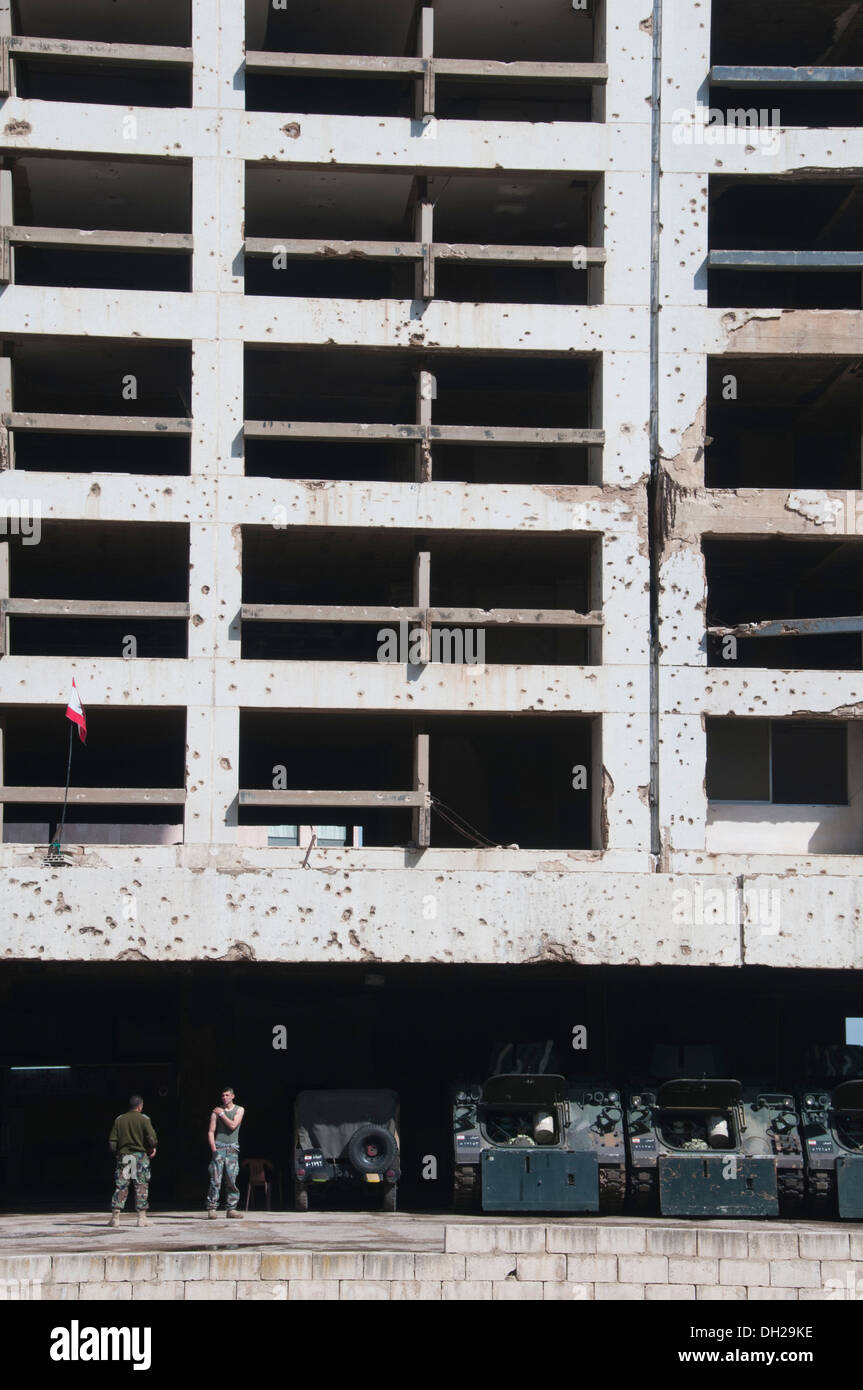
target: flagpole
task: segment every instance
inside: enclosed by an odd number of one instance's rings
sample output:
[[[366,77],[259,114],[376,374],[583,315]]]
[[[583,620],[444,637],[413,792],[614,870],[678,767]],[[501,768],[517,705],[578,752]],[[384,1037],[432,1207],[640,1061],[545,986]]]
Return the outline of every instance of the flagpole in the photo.
[[[70,781],[74,726],[69,720],[69,741],[67,767],[63,806],[62,813],[57,835],[56,843],[57,849],[61,845],[67,806]]]

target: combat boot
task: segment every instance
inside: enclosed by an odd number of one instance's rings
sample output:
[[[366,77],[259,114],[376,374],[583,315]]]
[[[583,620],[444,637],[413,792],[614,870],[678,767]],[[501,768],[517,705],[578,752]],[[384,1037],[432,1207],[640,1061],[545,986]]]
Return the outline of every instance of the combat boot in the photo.
[[[150,1224],[146,1210],[142,1210],[137,1213],[137,1222],[138,1228],[148,1227]]]
[[[118,1228],[120,1225],[120,1211],[116,1208],[112,1210],[110,1219],[108,1225],[111,1228]]]
[[[240,1219],[244,1218],[245,1213],[240,1211],[236,1208],[229,1208],[226,1214],[228,1218]]]
[[[218,1212],[216,1208],[209,1208],[207,1213],[208,1219],[218,1219]]]

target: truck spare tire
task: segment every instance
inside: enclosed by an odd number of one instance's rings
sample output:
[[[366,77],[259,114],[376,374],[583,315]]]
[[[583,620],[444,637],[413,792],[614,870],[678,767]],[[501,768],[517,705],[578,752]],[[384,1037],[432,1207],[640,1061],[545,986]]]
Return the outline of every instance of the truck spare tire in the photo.
[[[358,1128],[351,1137],[347,1147],[347,1158],[352,1167],[361,1174],[382,1173],[392,1166],[397,1156],[397,1148],[394,1136],[387,1130],[379,1126],[365,1125]]]

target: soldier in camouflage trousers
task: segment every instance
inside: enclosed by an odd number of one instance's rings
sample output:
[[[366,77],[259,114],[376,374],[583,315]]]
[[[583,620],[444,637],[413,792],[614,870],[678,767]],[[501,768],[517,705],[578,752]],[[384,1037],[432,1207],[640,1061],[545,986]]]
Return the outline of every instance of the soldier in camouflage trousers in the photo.
[[[207,1201],[208,1219],[216,1219],[223,1179],[226,1187],[226,1217],[240,1218],[243,1214],[238,1209],[240,1195],[237,1180],[239,1169],[239,1131],[244,1115],[244,1107],[236,1105],[233,1088],[223,1088],[221,1095],[221,1104],[211,1112],[208,1134],[208,1142],[211,1152]]]
[[[128,1113],[115,1118],[108,1144],[115,1155],[115,1189],[112,1197],[110,1227],[119,1227],[121,1213],[128,1198],[130,1182],[135,1188],[135,1203],[139,1226],[146,1225],[151,1171],[150,1161],[156,1154],[157,1136],[148,1117],[143,1114],[143,1098],[134,1094],[130,1097]]]

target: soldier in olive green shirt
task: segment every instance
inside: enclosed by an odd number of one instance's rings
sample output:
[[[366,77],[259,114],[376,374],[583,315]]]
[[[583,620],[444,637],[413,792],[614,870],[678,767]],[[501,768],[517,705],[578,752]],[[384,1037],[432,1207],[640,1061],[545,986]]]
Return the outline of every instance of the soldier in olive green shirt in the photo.
[[[135,1202],[139,1226],[148,1225],[147,1212],[151,1171],[149,1162],[156,1154],[157,1136],[148,1117],[143,1114],[143,1098],[134,1094],[129,1101],[129,1111],[115,1119],[109,1138],[109,1145],[115,1156],[115,1190],[112,1198],[110,1227],[119,1228],[120,1216],[128,1197],[130,1182],[135,1186]]]

